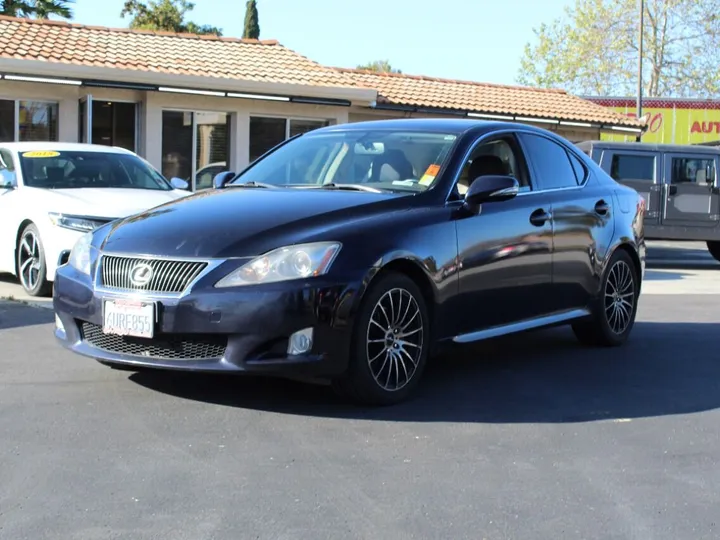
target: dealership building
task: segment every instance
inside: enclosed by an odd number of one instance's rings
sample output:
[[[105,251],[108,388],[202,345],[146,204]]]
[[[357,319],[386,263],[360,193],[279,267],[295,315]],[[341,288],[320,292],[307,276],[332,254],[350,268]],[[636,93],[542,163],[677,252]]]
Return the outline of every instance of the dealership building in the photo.
[[[452,116],[524,122],[552,130],[574,141],[598,139],[604,134],[639,135],[645,124],[625,114],[562,91],[498,85],[398,74],[384,74],[323,66],[275,42],[76,25],[63,22],[0,17],[0,141],[49,141],[88,142],[125,147],[138,153],[169,177],[175,176],[193,181],[195,188],[209,187],[213,175],[222,170],[238,170],[290,136],[328,125],[387,118]]]

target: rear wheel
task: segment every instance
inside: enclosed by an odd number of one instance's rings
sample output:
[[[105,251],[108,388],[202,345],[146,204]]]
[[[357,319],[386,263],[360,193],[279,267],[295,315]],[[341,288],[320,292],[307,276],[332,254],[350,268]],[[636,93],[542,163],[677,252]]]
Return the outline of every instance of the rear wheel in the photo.
[[[427,362],[429,346],[429,321],[426,303],[418,286],[406,274],[388,273],[378,278],[366,295],[360,308],[353,333],[349,367],[344,376],[333,381],[333,388],[343,396],[359,403],[369,405],[390,405],[404,401],[412,394],[419,382]]]
[[[45,257],[43,247],[37,227],[31,223],[22,231],[16,250],[16,256],[18,277],[23,288],[29,296],[39,297],[49,295],[52,285],[47,279],[47,274]]]
[[[713,258],[720,262],[720,241],[707,241],[707,247],[709,252]]]
[[[578,322],[571,326],[577,338],[584,344],[596,346],[617,346],[626,342],[633,328],[637,311],[637,303],[639,295],[639,279],[632,260],[629,254],[623,250],[618,250],[613,255],[603,276],[600,294],[591,307],[592,315],[590,320]]]

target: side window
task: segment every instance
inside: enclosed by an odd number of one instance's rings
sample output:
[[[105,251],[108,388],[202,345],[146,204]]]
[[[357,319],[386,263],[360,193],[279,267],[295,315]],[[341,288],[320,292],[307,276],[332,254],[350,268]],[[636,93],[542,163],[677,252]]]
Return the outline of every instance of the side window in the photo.
[[[643,156],[641,155],[617,154],[612,155],[610,175],[613,179],[619,182],[634,180],[653,182],[655,177],[655,157],[652,155]]]
[[[574,187],[578,185],[576,174],[567,152],[561,145],[545,137],[532,134],[522,133],[521,137],[527,152],[529,159],[533,164],[539,177],[539,186],[542,190]]]
[[[12,156],[8,151],[0,149],[0,189],[18,185],[17,182]]]
[[[671,167],[670,184],[683,184],[692,183],[704,185],[709,184],[714,184],[715,180],[715,167],[714,158],[685,157],[681,158],[674,157],[671,161]]]
[[[454,198],[463,198],[471,183],[478,177],[485,175],[506,175],[515,178],[520,186],[520,191],[530,191],[531,187],[526,165],[516,141],[514,137],[508,136],[489,140],[478,145],[473,151],[461,172],[453,193]]]
[[[575,173],[577,183],[580,185],[584,183],[587,176],[587,170],[584,164],[575,156],[569,151],[568,154],[570,161]]]

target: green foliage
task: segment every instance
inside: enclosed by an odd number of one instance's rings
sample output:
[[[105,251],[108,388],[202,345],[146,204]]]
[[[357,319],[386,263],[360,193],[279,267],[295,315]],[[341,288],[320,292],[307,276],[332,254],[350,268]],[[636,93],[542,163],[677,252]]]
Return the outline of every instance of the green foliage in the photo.
[[[574,6],[566,8],[564,16],[534,29],[535,39],[525,46],[518,77],[518,83],[540,87],[560,87],[575,93],[591,95],[634,95],[636,91],[639,33],[639,0],[575,0]],[[643,61],[644,95],[686,97],[709,96],[720,92],[720,18],[720,0],[645,0],[644,18]]]
[[[246,10],[244,24],[243,38],[250,39],[259,39],[260,35],[259,16],[257,8],[256,0],[248,0],[246,4]]]
[[[218,28],[207,25],[199,25],[193,22],[185,20],[185,15],[194,9],[195,4],[186,0],[126,0],[120,17],[131,16],[130,28],[137,29],[153,30],[222,36],[222,31]]]
[[[67,19],[73,19],[73,14],[69,5],[75,0],[0,0],[0,14],[8,16],[29,18],[48,19],[52,16],[56,16]]]
[[[357,66],[357,70],[358,69],[377,72],[388,73],[402,73],[402,71],[398,69],[392,67],[388,60],[377,60],[366,64]]]

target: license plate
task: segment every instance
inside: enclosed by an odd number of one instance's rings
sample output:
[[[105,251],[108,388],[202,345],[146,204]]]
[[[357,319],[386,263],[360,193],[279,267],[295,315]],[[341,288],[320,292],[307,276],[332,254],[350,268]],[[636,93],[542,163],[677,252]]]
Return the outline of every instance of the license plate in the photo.
[[[145,338],[152,338],[154,334],[155,316],[155,304],[151,302],[132,301],[120,300],[106,300],[104,303],[103,318],[103,329],[104,333],[126,336],[131,336]]]

